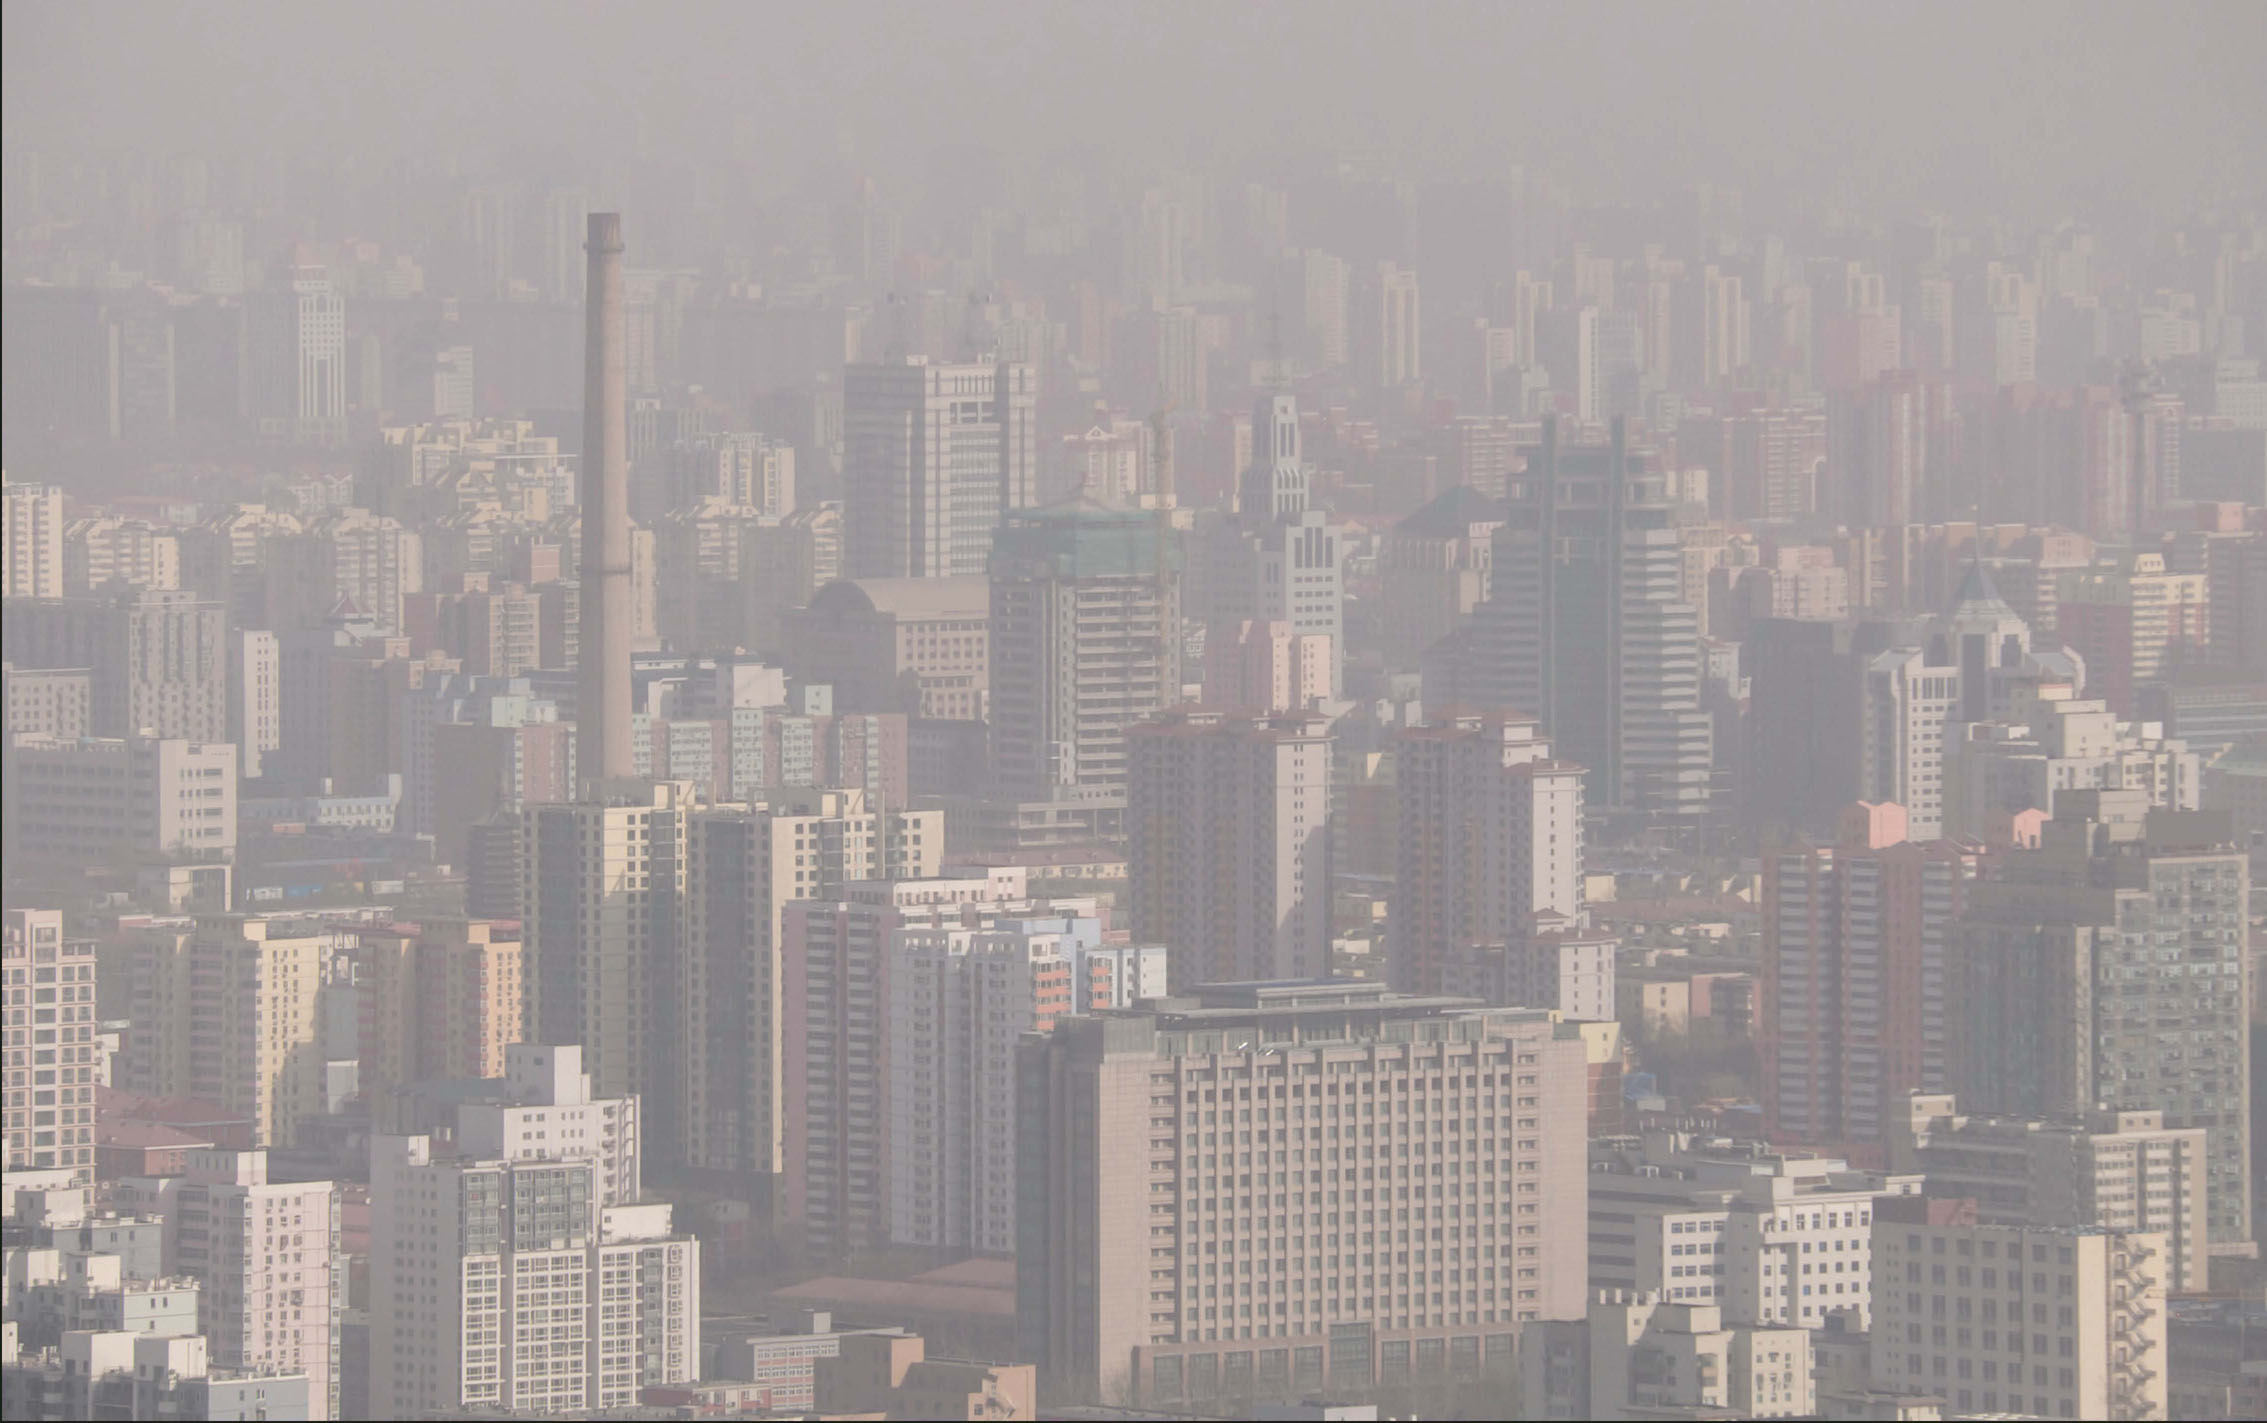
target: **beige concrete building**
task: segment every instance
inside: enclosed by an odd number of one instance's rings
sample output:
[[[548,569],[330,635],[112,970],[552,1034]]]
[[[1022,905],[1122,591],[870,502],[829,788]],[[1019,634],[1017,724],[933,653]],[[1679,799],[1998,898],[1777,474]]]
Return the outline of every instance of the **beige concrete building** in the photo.
[[[989,680],[989,578],[976,573],[955,577],[841,579],[817,589],[806,605],[784,615],[782,629],[787,669],[798,681],[833,685],[836,707],[844,711],[902,712],[910,716],[950,720],[980,720],[986,715]]]
[[[517,922],[482,919],[442,919],[364,929],[358,935],[361,1089],[367,1097],[410,1082],[450,1078],[497,1078],[505,1075],[507,1047],[524,1040],[523,991],[523,947]]]
[[[149,735],[215,743],[227,739],[227,609],[187,591],[120,589],[98,597],[10,599],[5,610],[5,641],[9,658],[19,667],[88,668],[92,676],[94,731],[103,736]]]
[[[1536,1321],[1521,1332],[1520,1416],[1527,1419],[1598,1419],[1682,1417],[1811,1417],[1815,1404],[1810,1331],[1798,1327],[1728,1324],[1721,1305],[1668,1303],[1649,1293],[1601,1289],[1590,1303],[1586,1319]]]
[[[604,1097],[644,1096],[662,1139],[677,1140],[673,1085],[685,1036],[677,1022],[693,796],[689,783],[627,780],[603,785],[593,798],[528,807],[521,817],[523,853],[523,933],[529,1037],[545,1044],[579,1044],[596,1092]]]
[[[1521,959],[1538,935],[1584,930],[1583,877],[1583,768],[1552,758],[1551,746],[1531,717],[1460,715],[1402,732],[1394,742],[1398,819],[1398,850],[1388,952],[1390,981],[1406,992],[1443,992],[1469,977],[1464,964],[1475,945],[1499,945]],[[1611,1016],[1612,991],[1609,966],[1602,1011],[1583,1016]]]
[[[455,1156],[429,1136],[381,1136],[372,1140],[370,1400],[373,1417],[446,1416],[486,1406],[536,1414],[582,1415],[637,1403],[641,1387],[685,1384],[698,1377],[700,1346],[700,1249],[697,1241],[675,1233],[669,1204],[614,1203],[599,1178],[600,1163],[579,1140],[554,1138],[508,1160],[463,1147]]]
[[[1585,1052],[1577,1035],[1540,1013],[1486,1008],[1468,1000],[1396,996],[1377,983],[1218,984],[1140,1011],[1066,1020],[1019,1052],[1019,1350],[1062,1395],[1165,1408],[1180,1400],[1370,1392],[1386,1376],[1416,1367],[1509,1367],[1521,1325],[1581,1310]]]
[[[121,1187],[142,1210],[164,1214],[166,1272],[197,1279],[199,1322],[214,1365],[249,1373],[305,1373],[313,1418],[338,1417],[340,1315],[346,1304],[345,1258],[338,1253],[339,1207],[332,1181],[270,1182],[267,1150],[199,1149],[189,1152],[189,1170],[179,1178],[140,1178]]]
[[[2166,1287],[2174,1292],[2205,1291],[2208,1281],[2206,1132],[2202,1127],[2166,1128],[2160,1110],[2097,1110],[2078,1120],[2047,1120],[1959,1115],[1953,1095],[1915,1093],[1904,1119],[1892,1122],[1887,1142],[1892,1171],[1926,1173],[1929,1196],[1974,1199],[1983,1224],[2085,1226],[2161,1234],[2166,1240]]]
[[[252,1119],[256,1145],[292,1144],[302,1122],[326,1113],[325,1052],[321,1037],[321,991],[332,963],[348,954],[348,935],[319,921],[293,917],[230,914],[199,917],[189,930],[153,929],[138,932],[126,945],[134,1031],[130,1034],[119,1087],[155,1096],[196,1096]]]
[[[101,515],[73,520],[65,530],[63,550],[64,595],[79,596],[94,593],[114,581],[157,590],[181,588],[181,543],[179,533],[141,519]]]
[[[1876,1196],[1919,1194],[1921,1177],[1855,1170],[1839,1158],[1773,1149],[1762,1144],[1664,1131],[1592,1142],[1588,1200],[1590,1288],[1648,1293],[1666,1302],[1718,1305],[1733,1319],[1816,1329],[1839,1311],[1852,1311],[1862,1329],[1872,1303],[1870,1245]]]
[[[1878,1391],[1939,1395],[1957,1413],[2012,1414],[2061,1419],[2162,1419],[2168,1415],[2166,1282],[2168,1259],[2163,1236],[2083,1227],[1976,1224],[1966,1202],[1914,1200],[1883,1201],[1872,1226],[1879,1286],[1872,1330],[1872,1383]]]
[[[203,743],[138,737],[124,739],[20,737],[12,749],[7,797],[11,855],[29,863],[54,863],[77,871],[131,859],[168,857],[227,859],[236,847],[238,790],[236,747],[226,742]]]
[[[4,567],[0,567],[0,597],[60,598],[64,593],[64,493],[61,486],[8,482],[0,493],[0,514],[4,514],[4,531],[0,531],[0,550],[4,550]]]
[[[96,956],[91,942],[66,939],[60,911],[9,908],[0,920],[0,962],[4,962],[5,1026],[5,1165],[7,1172],[68,1171],[76,1183],[90,1183],[94,1167],[94,1098],[99,1054],[95,1023]]]
[[[1169,945],[1171,981],[1176,988],[1207,982],[1312,978],[1327,974],[1330,922],[1332,742],[1327,721],[1319,716],[1235,717],[1209,711],[1180,710],[1131,730],[1128,811],[1130,927],[1136,939]]]
[[[92,675],[87,669],[19,669],[8,663],[0,663],[0,678],[5,680],[6,735],[51,736],[67,742],[92,735]]]
[[[679,982],[684,1150],[691,1166],[763,1179],[762,1198],[768,1203],[784,1168],[783,1052],[792,1026],[785,1021],[785,912],[792,901],[836,899],[848,884],[877,880],[923,879],[937,874],[944,852],[943,812],[881,809],[857,790],[827,790],[784,797],[774,805],[704,811],[691,822],[691,886],[685,924],[688,948]]]

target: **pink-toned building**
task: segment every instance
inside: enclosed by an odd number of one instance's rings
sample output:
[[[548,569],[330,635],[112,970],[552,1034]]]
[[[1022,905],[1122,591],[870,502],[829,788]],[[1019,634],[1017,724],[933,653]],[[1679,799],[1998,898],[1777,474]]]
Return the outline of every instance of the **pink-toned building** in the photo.
[[[1947,942],[1981,867],[1983,846],[1947,840],[1909,841],[1907,811],[1895,803],[1858,802],[1844,809],[1833,846],[1789,848],[1765,857],[1762,970],[1757,1009],[1766,1126],[1776,1141],[1842,1147],[1856,1159],[1883,1143],[1888,1121],[1908,1092],[1946,1090]]]

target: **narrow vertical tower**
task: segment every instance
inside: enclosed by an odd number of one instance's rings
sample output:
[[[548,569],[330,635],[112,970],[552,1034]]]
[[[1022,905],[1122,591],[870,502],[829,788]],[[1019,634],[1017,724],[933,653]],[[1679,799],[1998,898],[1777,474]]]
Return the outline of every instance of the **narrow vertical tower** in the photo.
[[[626,371],[621,259],[623,251],[619,213],[588,214],[584,434],[580,480],[582,535],[577,749],[580,781],[593,785],[633,774],[630,654],[632,637],[631,566],[626,443]]]

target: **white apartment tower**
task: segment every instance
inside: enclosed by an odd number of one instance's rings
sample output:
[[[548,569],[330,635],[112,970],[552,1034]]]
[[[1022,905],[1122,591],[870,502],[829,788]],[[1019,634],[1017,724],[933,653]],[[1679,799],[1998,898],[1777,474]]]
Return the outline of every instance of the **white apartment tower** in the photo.
[[[9,909],[0,920],[0,944],[5,973],[5,1167],[8,1172],[67,1170],[76,1184],[93,1180],[94,1103],[97,1056],[94,998],[95,956],[92,943],[65,939],[59,910]]]
[[[0,490],[0,517],[4,517],[4,531],[0,531],[0,553],[4,553],[4,570],[0,570],[0,596],[57,598],[64,596],[64,494],[60,486],[7,482]]]

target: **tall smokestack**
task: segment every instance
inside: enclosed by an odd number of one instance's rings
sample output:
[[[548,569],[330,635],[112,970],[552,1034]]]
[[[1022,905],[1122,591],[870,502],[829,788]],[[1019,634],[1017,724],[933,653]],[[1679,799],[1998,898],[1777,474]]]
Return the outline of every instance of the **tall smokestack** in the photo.
[[[630,531],[626,442],[626,369],[622,288],[622,239],[619,213],[590,213],[587,220],[587,257],[584,437],[580,471],[582,534],[577,743],[579,778],[591,784],[632,775]]]

